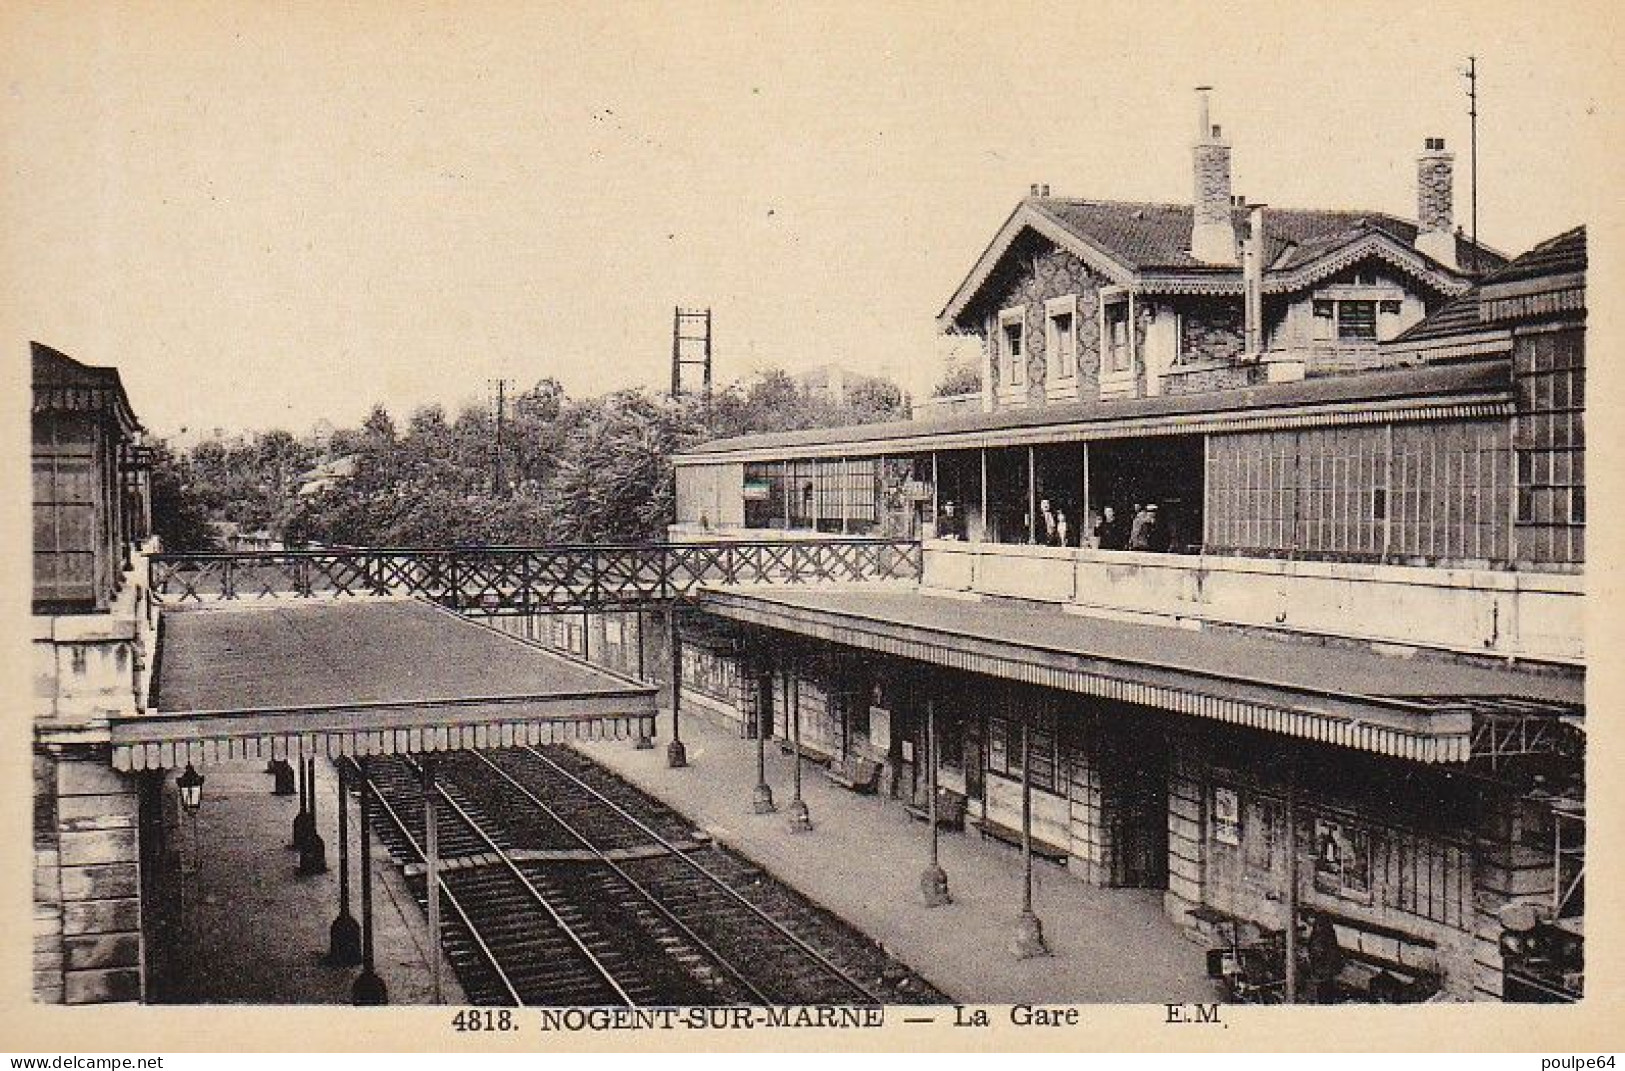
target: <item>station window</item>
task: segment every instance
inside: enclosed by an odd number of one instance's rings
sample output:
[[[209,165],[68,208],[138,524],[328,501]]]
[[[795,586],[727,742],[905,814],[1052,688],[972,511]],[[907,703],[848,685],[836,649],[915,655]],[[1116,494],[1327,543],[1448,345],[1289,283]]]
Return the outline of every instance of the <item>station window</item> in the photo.
[[[1053,379],[1074,379],[1077,373],[1076,295],[1046,301],[1046,355],[1048,376]]]
[[[999,338],[1001,364],[1007,385],[1015,386],[1025,383],[1026,376],[1025,359],[1025,310],[1023,306],[1001,312]]]
[[[1108,303],[1105,308],[1106,371],[1113,373],[1126,373],[1132,370],[1128,331],[1129,323],[1127,301]]]

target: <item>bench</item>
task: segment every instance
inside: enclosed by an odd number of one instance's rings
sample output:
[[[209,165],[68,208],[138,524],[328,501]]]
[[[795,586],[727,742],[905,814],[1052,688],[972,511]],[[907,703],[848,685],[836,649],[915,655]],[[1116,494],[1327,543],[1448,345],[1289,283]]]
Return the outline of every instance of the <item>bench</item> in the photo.
[[[963,794],[944,787],[938,787],[936,803],[938,827],[959,830],[964,829],[967,800]],[[919,821],[929,821],[929,807],[923,804],[910,804],[906,809],[913,818]]]
[[[973,820],[984,838],[995,839],[1019,848],[1023,845],[1021,831],[1001,824],[989,818]],[[1065,865],[1069,855],[1068,849],[1042,841],[1034,835],[1031,839],[1031,850],[1033,855],[1059,865]]]
[[[848,754],[838,763],[833,763],[823,771],[823,775],[834,784],[858,794],[871,795],[877,793],[882,769],[881,765],[873,760]]]

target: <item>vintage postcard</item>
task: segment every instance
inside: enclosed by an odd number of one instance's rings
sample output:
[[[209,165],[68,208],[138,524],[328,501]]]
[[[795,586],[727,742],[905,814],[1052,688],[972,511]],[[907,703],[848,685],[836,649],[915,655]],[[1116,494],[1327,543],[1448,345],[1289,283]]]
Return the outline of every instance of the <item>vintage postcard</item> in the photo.
[[[1607,770],[1613,611],[1617,459],[1610,411],[1620,135],[1617,22],[1604,4],[448,3],[7,4],[0,12],[6,368],[18,642],[5,797],[18,836],[3,1048],[20,1052],[680,1049],[1373,1049],[1605,1051],[1618,1036],[1617,795]]]

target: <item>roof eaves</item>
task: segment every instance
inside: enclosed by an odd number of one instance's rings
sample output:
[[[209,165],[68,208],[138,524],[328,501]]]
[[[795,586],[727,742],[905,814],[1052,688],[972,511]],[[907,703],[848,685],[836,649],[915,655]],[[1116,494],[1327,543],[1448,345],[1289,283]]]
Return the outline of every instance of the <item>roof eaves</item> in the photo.
[[[1125,263],[1039,205],[1034,199],[1023,199],[1011,213],[937,317],[938,327],[946,332],[959,325],[959,317],[984,287],[999,263],[1023,231],[1030,229],[1078,256],[1092,267],[1119,283],[1129,282],[1135,274],[1135,267]]]

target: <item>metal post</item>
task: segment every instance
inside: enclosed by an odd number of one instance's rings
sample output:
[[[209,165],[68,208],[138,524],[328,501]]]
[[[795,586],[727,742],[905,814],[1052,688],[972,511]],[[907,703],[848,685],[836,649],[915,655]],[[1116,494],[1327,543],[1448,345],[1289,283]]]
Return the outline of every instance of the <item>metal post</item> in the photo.
[[[646,680],[646,659],[644,647],[645,639],[645,612],[640,608],[634,612],[633,617],[636,627],[636,668],[637,678],[641,681]],[[654,746],[652,730],[653,724],[640,721],[634,746],[638,750],[652,750]]]
[[[361,961],[360,928],[350,909],[350,856],[349,847],[347,774],[348,762],[342,759],[334,765],[338,786],[337,799],[339,855],[339,911],[330,927],[330,943],[326,961],[329,966],[349,967],[357,964]]]
[[[589,611],[582,611],[582,660],[591,662],[591,648],[590,637],[591,615]]]
[[[424,798],[425,842],[425,870],[428,941],[426,953],[429,957],[433,1004],[444,1003],[441,963],[441,945],[439,867],[439,842],[435,777],[434,773],[435,755],[424,755],[421,764]]]
[[[933,534],[940,538],[942,533],[936,531],[936,526],[941,513],[940,487],[938,453],[932,450],[931,455],[931,520]]]
[[[1297,825],[1296,804],[1296,763],[1288,758],[1285,808],[1286,834],[1286,871],[1285,908],[1287,917],[1285,924],[1285,1001],[1290,1004],[1298,1003],[1299,978],[1298,965],[1298,934],[1297,929],[1299,910]]]
[[[938,817],[938,768],[936,718],[934,697],[928,694],[925,698],[927,725],[925,756],[928,766],[928,823],[930,831],[929,842],[929,863],[921,878],[921,889],[925,907],[936,907],[951,903],[947,876],[940,864]]]
[[[792,833],[806,832],[812,829],[809,810],[802,796],[802,764],[799,697],[799,680],[790,668],[785,671],[786,702],[792,728],[793,764],[793,797],[789,809],[788,827]]]
[[[1015,958],[1023,959],[1046,955],[1049,951],[1044,941],[1041,922],[1034,912],[1033,901],[1033,868],[1031,834],[1030,729],[1030,712],[1024,709],[1022,720],[1022,752],[1021,775],[1022,799],[1022,849],[1024,869],[1023,908],[1010,949]]]
[[[681,669],[681,640],[678,622],[678,603],[674,600],[668,608],[669,622],[668,636],[671,661],[672,738],[667,750],[668,768],[682,768],[687,766],[686,749],[680,737],[680,707],[682,686]]]
[[[1029,445],[1027,449],[1027,483],[1028,493],[1027,530],[1028,540],[1029,545],[1037,543],[1037,523],[1036,519],[1037,501],[1035,448]]]
[[[307,802],[309,788],[306,763],[303,758],[299,757],[297,771],[297,789],[299,800],[299,809],[293,821],[291,839],[288,848],[304,853],[306,844],[313,830],[313,820]]]
[[[362,899],[362,969],[352,986],[352,1003],[363,1006],[375,1006],[388,1004],[387,988],[374,969],[373,915],[371,843],[370,832],[373,811],[372,786],[368,775],[367,760],[362,757],[359,769],[361,780],[361,817],[362,821],[360,842]]]
[[[298,873],[304,876],[321,874],[328,871],[325,841],[320,834],[317,820],[316,803],[315,758],[304,760],[309,800],[309,820],[306,841],[301,845]]]
[[[989,531],[988,498],[988,473],[987,450],[985,447],[979,449],[980,461],[980,500],[981,510],[979,543],[987,541]]]
[[[753,793],[753,811],[758,814],[770,813],[776,810],[772,790],[766,779],[765,745],[772,700],[772,678],[770,668],[766,674],[756,673],[755,731],[757,747],[757,768],[758,780]]]

